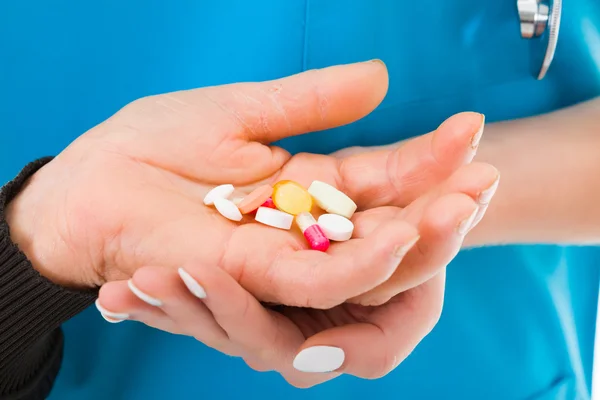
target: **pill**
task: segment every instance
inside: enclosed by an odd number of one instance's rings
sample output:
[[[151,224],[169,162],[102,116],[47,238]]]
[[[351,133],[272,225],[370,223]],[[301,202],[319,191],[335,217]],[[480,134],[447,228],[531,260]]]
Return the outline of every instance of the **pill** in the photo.
[[[354,228],[354,224],[348,219],[340,215],[334,214],[323,214],[318,219],[318,224],[322,229],[325,235],[329,240],[336,241],[344,241],[349,240],[352,236]]]
[[[337,214],[350,219],[358,207],[347,195],[330,185],[320,181],[313,181],[308,190],[309,193],[313,198],[317,205],[328,213]]]
[[[228,199],[234,191],[234,187],[230,183],[225,185],[221,185],[214,188],[208,192],[204,199],[204,205],[213,205],[216,198],[221,198]]]
[[[296,215],[302,212],[311,212],[313,200],[311,196],[306,189],[296,182],[288,180],[278,182],[275,186],[274,185],[272,199],[275,205],[279,210],[289,214]]]
[[[260,206],[263,207],[271,208],[275,209],[276,207],[271,197],[270,197]]]
[[[239,209],[242,214],[247,214],[254,211],[262,205],[270,197],[273,192],[273,188],[269,185],[265,185],[259,187],[254,190],[248,195],[237,205]]]
[[[302,212],[295,217],[296,222],[310,246],[314,250],[325,252],[329,247],[330,243],[329,240],[310,212]]]
[[[226,218],[235,221],[239,221],[242,219],[242,215],[237,206],[231,201],[224,198],[218,197],[214,199],[214,204],[218,212]]]
[[[279,210],[265,207],[259,207],[256,214],[255,219],[256,221],[266,225],[281,229],[288,230],[291,228],[294,219],[293,215],[285,213]]]

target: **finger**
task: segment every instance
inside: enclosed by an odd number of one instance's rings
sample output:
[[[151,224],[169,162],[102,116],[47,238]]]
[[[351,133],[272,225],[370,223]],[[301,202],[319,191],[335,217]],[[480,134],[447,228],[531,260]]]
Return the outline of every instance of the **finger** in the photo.
[[[454,193],[442,197],[427,208],[419,225],[420,238],[416,245],[404,258],[400,266],[390,278],[373,290],[350,300],[350,302],[370,306],[383,304],[399,293],[415,287],[428,280],[446,266],[456,255],[460,249],[465,236],[472,226],[478,207],[475,201],[465,194]]]
[[[222,111],[228,116],[237,129],[232,129],[236,138],[268,144],[290,136],[327,129],[351,123],[367,115],[379,105],[387,93],[388,85],[388,76],[386,67],[380,60],[337,66],[316,70],[312,70],[281,79],[259,83],[244,83],[203,89],[182,93],[185,97],[198,96],[207,96]]]
[[[182,332],[177,324],[173,321],[159,308],[151,305],[145,302],[133,294],[129,288],[127,281],[112,281],[103,285],[99,292],[99,296],[96,302],[96,307],[107,321],[113,323],[125,320],[131,320],[140,322],[152,327],[168,332],[176,334],[181,334]]]
[[[193,337],[210,347],[229,355],[239,355],[238,349],[230,340],[227,334],[219,325],[211,313],[199,298],[190,292],[175,269],[159,267],[145,267],[137,270],[130,282],[134,284],[132,292],[142,299],[146,296],[156,299],[161,303],[156,305],[176,323],[185,334]],[[139,291],[143,293],[140,297]]]
[[[332,184],[350,196],[358,205],[360,210],[387,205],[403,207],[429,191],[434,186],[442,182],[460,167],[471,162],[483,131],[484,119],[483,115],[475,113],[461,113],[451,117],[443,123],[434,132],[394,145],[375,149],[365,148],[349,156],[340,158],[309,154],[300,154],[293,157],[276,179],[291,179],[308,186],[315,179]]]
[[[476,113],[461,113],[449,118],[436,131],[405,142],[397,146],[393,146],[377,151],[369,151],[341,159],[339,165],[340,184],[348,195],[364,208],[371,208],[384,205],[405,206],[427,192],[433,186],[442,182],[456,171],[460,166],[470,163],[475,155],[484,127],[484,116]]]
[[[438,321],[441,314],[443,299],[445,274],[443,271],[432,279],[420,286],[398,296],[389,303],[376,308],[348,305],[348,311],[357,318],[367,321],[363,323],[352,324],[325,330],[311,337],[303,344],[294,361],[295,369],[309,373],[328,373],[332,371],[348,374],[368,379],[375,379],[385,376],[402,362],[414,349],[419,342],[428,334]]]
[[[487,207],[496,192],[499,182],[499,171],[492,165],[476,162],[461,167],[449,178],[441,184],[436,186],[425,195],[420,197],[403,209],[392,207],[380,207],[356,213],[353,219],[355,227],[354,236],[361,237],[370,234],[375,228],[388,219],[398,216],[415,225],[419,223],[426,208],[441,197],[453,193],[462,193],[472,198],[479,205],[478,217],[481,213],[481,209]]]
[[[324,309],[330,308],[379,285],[390,277],[406,253],[416,242],[418,234],[415,228],[402,220],[397,219],[384,224],[362,239],[355,239],[339,244],[332,245],[327,253],[310,250],[301,250],[305,244],[300,244],[300,238],[294,247],[300,250],[281,252],[265,270],[263,266],[251,264],[252,260],[265,259],[255,254],[262,249],[246,245],[258,234],[265,243],[274,248],[293,248],[294,244],[281,242],[281,233],[255,226],[241,226],[231,242],[230,248],[233,253],[229,256],[234,260],[247,260],[244,270],[240,272],[239,283],[262,301],[294,306]],[[266,271],[259,276],[249,271]],[[283,235],[287,238],[293,235]]]
[[[256,360],[272,369],[280,370],[291,363],[296,348],[304,341],[304,337],[298,329],[287,319],[280,314],[267,310],[251,295],[245,290],[228,274],[219,268],[203,266],[197,263],[191,263],[179,270],[179,275],[191,293],[200,293],[202,301],[216,321],[232,342],[243,351],[241,356]]]

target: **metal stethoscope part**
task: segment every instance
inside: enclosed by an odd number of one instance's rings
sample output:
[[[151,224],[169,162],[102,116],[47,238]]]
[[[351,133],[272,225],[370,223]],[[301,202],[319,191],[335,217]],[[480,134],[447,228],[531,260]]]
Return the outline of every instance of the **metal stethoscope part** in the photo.
[[[517,0],[517,6],[520,20],[521,36],[532,41],[530,42],[532,74],[539,80],[543,79],[553,60],[558,40],[561,17],[562,5],[562,0]]]

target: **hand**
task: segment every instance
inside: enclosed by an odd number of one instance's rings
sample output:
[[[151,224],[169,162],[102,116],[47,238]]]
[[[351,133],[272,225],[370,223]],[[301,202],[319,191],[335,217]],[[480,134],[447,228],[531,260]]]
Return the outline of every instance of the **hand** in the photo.
[[[148,304],[131,292],[126,282],[113,282],[102,287],[98,305],[107,319],[117,322],[110,317],[134,319],[171,332],[189,335],[227,354],[243,357],[250,366],[258,370],[277,370],[291,383],[300,387],[308,387],[346,373],[373,379],[385,375],[402,361],[435,324],[441,312],[444,287],[444,264],[435,265],[451,258],[469,226],[460,221],[471,221],[474,210],[486,207],[497,184],[497,170],[485,164],[472,164],[461,167],[453,173],[454,168],[470,161],[476,147],[471,145],[471,137],[481,135],[481,118],[470,114],[460,114],[447,121],[434,132],[379,152],[348,156],[341,164],[328,158],[327,163],[337,163],[337,168],[317,168],[308,175],[317,174],[321,180],[340,182],[359,198],[362,193],[374,193],[373,197],[366,196],[361,201],[385,201],[384,193],[397,193],[394,186],[401,185],[400,196],[389,196],[389,202],[410,202],[412,197],[422,195],[402,211],[389,207],[357,213],[355,219],[356,231],[359,236],[375,228],[382,219],[400,213],[411,219],[423,214],[422,239],[430,237],[413,260],[413,267],[417,267],[419,259],[430,262],[426,275],[436,275],[424,284],[394,297],[384,305],[376,308],[347,304],[324,311],[277,306],[278,312],[262,308],[254,298],[221,272],[205,265],[189,264],[184,273],[202,286],[191,283],[192,292],[201,294],[202,302],[192,296],[172,268],[143,267],[133,277],[134,287],[153,298],[160,299],[160,308]],[[304,349],[322,345],[342,349],[343,359],[323,360],[325,364],[313,365],[313,369],[332,370],[336,372],[315,375],[302,373],[292,368],[294,356],[300,347]],[[297,178],[302,172],[293,165],[302,158],[291,160],[282,173],[282,178]],[[315,354],[310,350],[298,356],[297,366],[303,369]],[[301,155],[311,161],[307,166],[318,165],[323,156]],[[333,171],[338,171],[336,175],[327,176]],[[413,271],[413,275],[418,276],[420,271]]]
[[[352,195],[361,191],[340,179],[335,158],[325,157],[312,164],[313,160],[301,155],[293,158],[281,148],[266,145],[284,137],[341,125],[363,117],[380,103],[387,91],[387,70],[379,61],[308,72],[274,82],[241,84],[187,91],[141,99],[130,104],[111,118],[80,137],[54,160],[39,171],[9,207],[7,217],[13,238],[41,273],[57,283],[70,286],[99,286],[108,281],[128,278],[142,265],[157,265],[175,268],[193,259],[221,267],[260,300],[294,305],[330,308],[377,286],[392,274],[407,249],[419,236],[415,228],[399,218],[388,221],[366,237],[332,246],[328,254],[305,250],[307,244],[297,233],[278,230],[253,223],[238,225],[222,218],[214,210],[202,205],[201,200],[213,185],[230,182],[243,191],[266,181],[273,182],[283,175],[282,168],[289,166],[306,173],[297,177],[304,183],[323,175],[344,185]],[[452,159],[464,159],[468,148],[462,142],[460,151]],[[312,177],[312,167],[323,172]]]
[[[328,128],[351,122],[367,114],[379,104],[387,91],[387,71],[381,62],[368,62],[309,72],[274,82],[241,84],[181,92],[138,100],[79,138],[54,160],[36,174],[7,210],[11,235],[41,273],[57,283],[70,286],[99,286],[108,281],[128,278],[142,265],[160,265],[175,268],[193,259],[222,268],[262,301],[321,307],[330,307],[372,288],[386,279],[397,266],[403,254],[400,250],[417,238],[416,228],[399,219],[387,223],[370,236],[333,246],[328,253],[309,251],[302,237],[293,231],[283,231],[253,223],[237,225],[202,204],[203,197],[215,184],[234,183],[241,192],[265,181],[273,182],[291,157],[281,148],[265,145],[288,136]]]

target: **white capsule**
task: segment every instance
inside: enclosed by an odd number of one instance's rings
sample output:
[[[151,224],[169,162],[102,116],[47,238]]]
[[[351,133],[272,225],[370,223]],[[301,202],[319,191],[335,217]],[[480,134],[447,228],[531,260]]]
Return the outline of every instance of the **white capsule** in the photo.
[[[313,181],[308,190],[314,199],[318,206],[328,213],[337,214],[350,219],[358,207],[347,195],[330,185],[320,181]]]
[[[266,225],[281,229],[288,230],[291,228],[294,219],[293,215],[285,213],[276,209],[265,207],[259,207],[256,213],[255,219],[256,221]]]
[[[347,241],[352,237],[354,226],[350,220],[340,215],[334,214],[323,214],[318,219],[318,224],[321,228],[327,237],[329,239],[333,241]]]
[[[231,201],[224,198],[218,197],[214,199],[214,204],[216,208],[219,212],[222,215],[226,218],[233,221],[239,221],[242,219],[242,215],[236,205]]]
[[[207,194],[204,199],[204,205],[213,205],[216,198],[221,198],[228,199],[234,191],[234,186],[230,184],[224,184],[226,185],[221,185],[214,188],[210,190]]]

